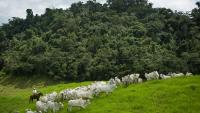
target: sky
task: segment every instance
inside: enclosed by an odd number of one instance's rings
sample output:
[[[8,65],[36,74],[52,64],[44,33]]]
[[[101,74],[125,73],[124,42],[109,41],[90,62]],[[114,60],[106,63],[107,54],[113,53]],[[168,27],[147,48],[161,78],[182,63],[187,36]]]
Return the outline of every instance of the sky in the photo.
[[[26,9],[32,9],[35,15],[36,14],[43,14],[46,8],[61,8],[65,9],[71,5],[72,3],[80,1],[85,2],[88,0],[0,0],[0,25],[9,21],[7,20],[12,18],[10,17],[16,17],[25,18],[26,16]],[[150,0],[148,1],[154,4],[153,7],[160,7],[171,8],[172,10],[183,11],[183,12],[190,11],[196,6],[195,3],[199,0]],[[97,0],[97,2],[104,3],[107,1],[105,0]]]

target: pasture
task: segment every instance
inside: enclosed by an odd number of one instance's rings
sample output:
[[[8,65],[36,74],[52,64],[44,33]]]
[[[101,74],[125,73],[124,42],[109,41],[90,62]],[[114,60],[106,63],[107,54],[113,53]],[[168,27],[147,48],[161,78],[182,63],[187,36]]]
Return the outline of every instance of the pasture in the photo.
[[[200,76],[194,76],[192,77],[187,77],[173,78],[165,80],[155,80],[146,82],[139,84],[134,84],[127,87],[121,86],[116,89],[112,94],[108,95],[103,94],[99,97],[95,97],[91,102],[91,104],[84,109],[73,109],[72,113],[200,113]],[[0,86],[0,113],[10,113],[14,111],[19,111],[20,113],[24,113],[26,108],[30,108],[35,110],[35,103],[29,104],[28,99],[32,92],[32,86],[25,87],[21,88],[13,84],[11,85],[5,84],[1,79]],[[55,91],[60,91],[64,89],[77,87],[78,86],[87,85],[92,82],[72,83],[61,83],[44,87],[42,84],[42,81],[38,82],[36,87],[43,93],[49,93]],[[67,113],[67,106],[65,101],[65,107],[58,113]],[[24,82],[22,81],[20,85],[23,86]]]

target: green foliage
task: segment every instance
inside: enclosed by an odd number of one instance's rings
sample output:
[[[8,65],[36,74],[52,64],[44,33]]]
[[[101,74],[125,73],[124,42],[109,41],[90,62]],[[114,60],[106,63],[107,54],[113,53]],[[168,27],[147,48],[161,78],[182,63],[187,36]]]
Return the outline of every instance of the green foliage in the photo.
[[[42,16],[34,15],[31,9],[27,9],[27,15],[26,19],[22,19],[14,17],[8,23],[1,26],[0,29],[0,70],[15,75],[35,75],[37,74],[50,77],[56,79],[63,79],[69,81],[100,80],[110,78],[114,76],[122,76],[133,72],[142,73],[157,70],[162,73],[171,72],[187,72],[200,73],[199,69],[200,65],[200,38],[199,15],[199,7],[192,10],[191,14],[187,14],[180,12],[174,12],[169,9],[161,8],[152,8],[152,4],[147,2],[147,0],[108,0],[107,4],[101,4],[94,1],[89,1],[85,3],[80,2],[72,4],[70,8],[65,10],[61,9],[51,9],[47,8],[45,13]]]

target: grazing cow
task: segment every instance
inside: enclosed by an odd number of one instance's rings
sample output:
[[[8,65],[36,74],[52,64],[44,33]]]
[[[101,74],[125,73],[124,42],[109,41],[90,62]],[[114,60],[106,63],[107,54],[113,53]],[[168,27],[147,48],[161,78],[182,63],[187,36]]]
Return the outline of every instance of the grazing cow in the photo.
[[[116,85],[121,85],[121,80],[117,77],[115,77],[115,81]]]
[[[37,101],[36,103],[36,107],[37,111],[47,112],[48,110],[48,104],[41,101]]]
[[[139,78],[140,74],[132,74],[130,75],[129,75],[122,77],[122,83],[127,86],[130,84],[135,83],[141,82],[142,79],[141,78],[139,82]]]
[[[94,98],[93,97],[93,92],[91,91],[77,91],[76,94],[77,98],[90,99]]]
[[[192,76],[193,74],[188,72],[187,71],[186,76]]]
[[[127,86],[131,83],[131,82],[129,78],[129,76],[126,76],[122,77],[122,83]]]
[[[115,81],[112,77],[108,82],[108,84],[113,85],[111,84],[115,84]]]
[[[181,77],[185,75],[182,73],[177,73],[179,74],[174,73],[170,76],[177,78],[175,77]]]
[[[72,109],[72,107],[79,107],[84,109],[89,103],[90,105],[90,101],[88,100],[84,100],[81,98],[79,99],[73,100],[69,100],[68,103],[68,110],[71,111]]]
[[[26,109],[26,113],[43,113],[40,111],[33,111],[30,109]]]
[[[97,88],[96,87],[95,93],[96,95],[100,95],[98,94],[101,93],[105,92],[107,94],[112,92],[116,87],[116,85],[115,84],[109,85],[111,84],[106,84],[108,85],[103,85]]]
[[[48,101],[47,103],[48,109],[52,111],[54,113],[55,113],[60,110],[60,109],[64,107],[64,106],[61,102],[57,103],[57,102]]]
[[[137,83],[139,78],[140,74],[132,74],[130,75],[129,76],[130,82],[133,83]]]
[[[163,79],[167,79],[171,78],[171,76],[167,76],[163,74],[160,74],[160,78]]]
[[[48,102],[48,97],[46,95],[41,97],[40,98],[39,100],[46,103]]]
[[[138,78],[138,83],[142,83],[143,81],[143,79],[142,78]]]
[[[159,79],[159,75],[157,71],[154,71],[150,73],[149,74],[145,73],[145,76],[147,80],[152,80]]]
[[[57,98],[57,92],[53,92],[53,93],[47,95],[48,101],[55,101]]]

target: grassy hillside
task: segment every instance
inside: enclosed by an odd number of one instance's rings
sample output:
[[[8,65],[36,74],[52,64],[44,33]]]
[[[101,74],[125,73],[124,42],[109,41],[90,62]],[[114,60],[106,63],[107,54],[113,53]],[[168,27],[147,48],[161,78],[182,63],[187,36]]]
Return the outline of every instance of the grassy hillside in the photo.
[[[104,94],[99,97],[95,98],[87,108],[83,110],[73,109],[72,113],[199,113],[200,111],[200,79],[199,75],[194,77],[175,78],[167,80],[159,80],[151,81],[140,84],[135,85],[131,85],[127,88],[123,87],[120,87],[116,90],[110,95],[104,95]],[[15,110],[23,112],[25,108],[34,108],[34,104],[28,104],[28,97],[31,93],[32,89],[30,88],[26,88],[22,89],[7,85],[0,85],[0,113],[7,113],[10,111]],[[43,93],[48,93],[54,91],[59,91],[66,88],[89,84],[91,82],[85,82],[81,83],[60,84],[52,86],[42,87],[40,89]],[[60,113],[66,113],[67,111],[66,104],[65,107]]]
[[[111,95],[107,97],[105,96],[99,98],[92,102],[92,104],[86,109],[80,112],[81,113],[200,113],[200,81],[200,77],[192,77],[188,78],[178,78],[167,80],[162,80],[152,81],[136,85],[132,85],[127,88],[120,88],[117,90]]]
[[[90,82],[74,83],[67,84],[65,83],[59,83],[59,84],[48,79],[44,80],[45,78],[30,80],[30,78],[23,77],[16,77],[16,79],[14,79],[11,77],[0,77],[0,113],[9,113],[15,111],[20,111],[20,113],[24,113],[26,108],[36,109],[35,108],[35,103],[33,103],[29,104],[29,97],[32,93],[33,86],[34,87],[35,87],[44,94],[53,92],[54,91],[58,92],[62,90],[62,89],[73,88],[84,85],[86,85],[90,84]],[[44,85],[48,83],[50,85],[46,86]],[[55,85],[52,85],[53,84]]]

